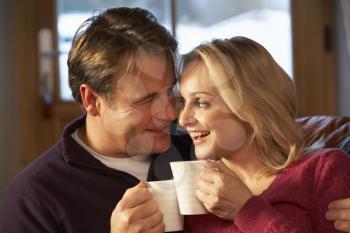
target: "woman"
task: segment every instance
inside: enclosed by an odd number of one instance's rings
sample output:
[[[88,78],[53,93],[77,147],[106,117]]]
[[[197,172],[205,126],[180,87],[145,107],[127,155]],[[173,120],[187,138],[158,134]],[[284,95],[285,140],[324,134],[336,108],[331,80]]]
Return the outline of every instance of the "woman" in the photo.
[[[243,37],[236,37],[228,40],[216,40],[199,46],[183,57],[179,92],[181,107],[179,122],[189,133],[195,145],[195,152],[198,159],[215,159],[215,162],[206,161],[206,168],[201,177],[196,194],[211,214],[186,217],[185,232],[260,232],[296,232],[338,232],[331,221],[325,219],[328,203],[334,200],[350,196],[350,186],[346,185],[350,179],[350,160],[342,151],[334,149],[319,150],[303,147],[299,131],[295,123],[296,108],[295,93],[293,82],[260,44]]]

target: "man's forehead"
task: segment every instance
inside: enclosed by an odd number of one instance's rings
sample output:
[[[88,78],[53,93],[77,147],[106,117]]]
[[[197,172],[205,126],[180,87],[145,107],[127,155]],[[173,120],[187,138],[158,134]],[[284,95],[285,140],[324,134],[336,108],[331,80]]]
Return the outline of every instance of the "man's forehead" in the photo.
[[[151,79],[162,80],[166,79],[170,75],[172,75],[172,69],[175,65],[170,63],[174,61],[172,61],[172,59],[167,58],[166,53],[162,50],[152,52],[148,52],[143,49],[138,49],[136,52],[134,60],[135,64],[135,69],[140,75],[140,77],[142,77],[146,79],[150,78]]]
[[[176,78],[172,72],[168,69],[169,71],[164,72],[164,73],[161,77],[160,75],[156,78],[153,77],[155,76],[152,76],[146,73],[142,72],[141,71],[137,77],[136,77],[138,80],[138,82],[142,82],[145,85],[158,86],[156,85],[166,86],[171,85],[176,83]]]
[[[117,83],[117,92],[122,93],[135,94],[144,95],[150,92],[157,92],[165,88],[167,88],[175,84],[176,83],[176,79],[173,75],[169,74],[170,75],[165,75],[160,79],[156,79],[149,75],[142,72],[135,74],[133,73],[129,73],[122,75],[119,79]]]

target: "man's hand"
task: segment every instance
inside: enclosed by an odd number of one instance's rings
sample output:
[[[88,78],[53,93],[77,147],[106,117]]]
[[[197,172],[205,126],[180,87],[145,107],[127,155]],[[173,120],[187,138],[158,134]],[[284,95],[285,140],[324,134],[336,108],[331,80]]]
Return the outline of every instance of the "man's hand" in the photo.
[[[196,192],[197,198],[202,202],[209,212],[221,218],[228,220],[233,220],[234,217],[239,211],[248,199],[252,198],[252,193],[236,174],[236,173],[226,166],[224,159],[219,161],[205,161],[204,165],[205,168],[201,176],[198,184],[198,188]]]
[[[127,190],[122,198],[117,205],[112,214],[111,219],[111,233],[163,233],[165,228],[163,221],[163,216],[158,207],[158,205],[152,198],[151,192],[147,188],[145,183],[141,181],[141,183],[134,187]]]
[[[329,209],[326,213],[326,219],[335,221],[334,225],[336,229],[341,231],[350,233],[350,198],[346,198],[348,199],[344,199],[331,202],[328,207]]]

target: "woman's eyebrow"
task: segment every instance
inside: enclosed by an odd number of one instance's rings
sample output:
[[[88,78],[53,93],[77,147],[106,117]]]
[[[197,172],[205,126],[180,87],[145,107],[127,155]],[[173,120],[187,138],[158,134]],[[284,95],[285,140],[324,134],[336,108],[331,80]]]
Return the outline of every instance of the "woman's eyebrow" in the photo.
[[[205,95],[214,96],[214,94],[207,92],[203,91],[200,91],[196,92],[192,92],[189,94],[190,96],[201,95]],[[178,92],[180,97],[181,95],[182,97],[181,91]]]
[[[200,92],[194,92],[190,94],[193,95],[204,95],[215,96],[211,93],[203,91],[198,91]]]

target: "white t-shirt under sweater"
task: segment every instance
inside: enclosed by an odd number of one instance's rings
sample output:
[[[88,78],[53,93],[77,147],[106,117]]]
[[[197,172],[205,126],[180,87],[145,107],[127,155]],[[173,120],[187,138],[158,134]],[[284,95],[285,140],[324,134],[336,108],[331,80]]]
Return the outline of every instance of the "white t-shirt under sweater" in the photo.
[[[72,138],[86,150],[94,157],[102,163],[108,167],[128,173],[134,176],[142,181],[147,181],[147,176],[151,161],[149,156],[141,155],[134,156],[126,158],[115,158],[107,156],[102,155],[93,150],[89,147],[79,138],[78,133],[78,129],[71,134]]]

